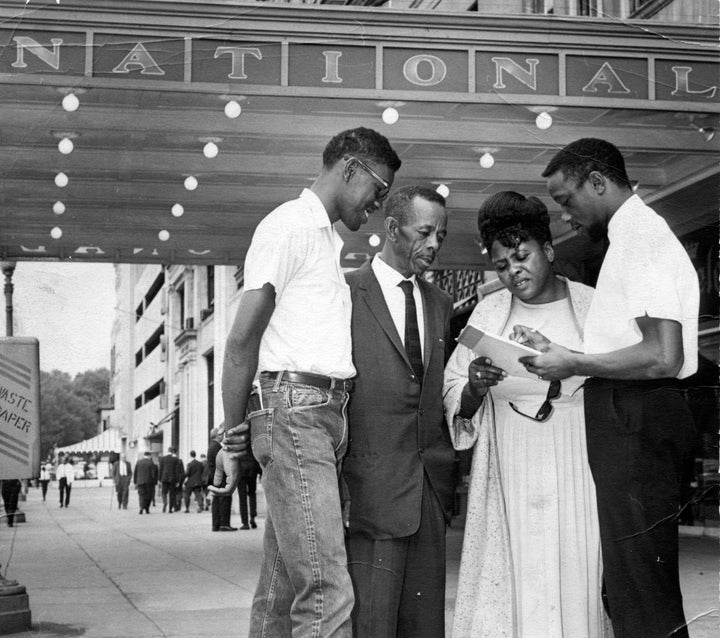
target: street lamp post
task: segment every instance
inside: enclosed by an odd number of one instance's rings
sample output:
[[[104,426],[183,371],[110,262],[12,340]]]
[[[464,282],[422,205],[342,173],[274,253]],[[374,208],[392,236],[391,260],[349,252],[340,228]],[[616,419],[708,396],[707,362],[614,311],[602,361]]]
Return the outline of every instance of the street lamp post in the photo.
[[[0,268],[5,278],[4,291],[6,302],[6,336],[13,336],[13,305],[12,300],[14,288],[12,281],[12,277],[16,267],[16,261],[4,261],[0,263]]]

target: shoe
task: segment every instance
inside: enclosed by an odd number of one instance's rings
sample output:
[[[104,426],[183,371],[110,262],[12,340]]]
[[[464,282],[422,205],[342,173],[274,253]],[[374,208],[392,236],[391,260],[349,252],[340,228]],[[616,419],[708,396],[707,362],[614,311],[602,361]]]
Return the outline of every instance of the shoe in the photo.
[[[242,530],[248,530],[250,529],[249,525],[245,524],[244,524],[239,528]]]
[[[163,504],[163,513],[165,513],[167,509],[167,505],[165,504]]]
[[[219,531],[237,531],[238,528],[230,526],[220,526],[219,529]]]
[[[142,509],[141,510],[140,508],[139,513],[141,516],[144,512],[144,510]]]
[[[212,530],[214,532],[220,531],[220,528],[218,527],[213,527]]]
[[[60,502],[60,508],[64,507],[63,506],[62,502],[61,504]]]
[[[186,508],[185,513],[190,513],[188,508],[187,510]]]
[[[251,519],[250,524],[251,528],[256,529],[257,527],[257,525],[254,519]]]

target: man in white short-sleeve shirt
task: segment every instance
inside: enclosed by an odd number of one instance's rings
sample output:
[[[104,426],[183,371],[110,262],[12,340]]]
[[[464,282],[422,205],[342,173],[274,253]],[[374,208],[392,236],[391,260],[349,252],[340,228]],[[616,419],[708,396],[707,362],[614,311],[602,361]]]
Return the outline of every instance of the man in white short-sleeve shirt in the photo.
[[[607,606],[616,638],[688,637],[678,576],[677,519],[680,509],[680,481],[684,459],[691,449],[694,433],[691,415],[677,381],[697,371],[697,329],[699,294],[697,275],[687,254],[664,220],[633,193],[620,150],[603,139],[583,138],[568,145],[553,158],[543,173],[550,195],[563,208],[565,221],[597,240],[607,235],[609,246],[602,265],[584,329],[584,354],[572,352],[518,326],[517,338],[545,352],[540,356],[524,358],[527,369],[544,379],[561,379],[573,375],[585,375],[585,403],[588,454],[597,492]]]
[[[226,345],[222,383],[226,451],[239,454],[246,450],[248,423],[250,427],[253,454],[261,465],[267,508],[263,561],[251,613],[250,636],[334,638],[350,638],[354,594],[347,567],[337,470],[347,446],[346,406],[355,370],[351,354],[351,296],[339,263],[343,242],[332,224],[340,219],[349,230],[357,231],[379,207],[388,192],[401,162],[385,137],[370,129],[358,128],[337,134],[324,149],[322,170],[310,188],[303,190],[299,197],[276,208],[258,225],[246,257],[244,293]],[[257,390],[250,394],[254,379]]]

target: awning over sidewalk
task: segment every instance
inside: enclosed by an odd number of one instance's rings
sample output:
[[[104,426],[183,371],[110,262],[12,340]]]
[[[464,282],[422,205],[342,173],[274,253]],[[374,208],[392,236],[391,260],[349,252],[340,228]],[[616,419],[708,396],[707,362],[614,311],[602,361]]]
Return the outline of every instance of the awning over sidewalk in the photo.
[[[108,430],[96,436],[77,443],[59,448],[55,451],[58,454],[96,452],[106,451],[119,453],[122,448],[121,434],[116,428],[109,428]]]

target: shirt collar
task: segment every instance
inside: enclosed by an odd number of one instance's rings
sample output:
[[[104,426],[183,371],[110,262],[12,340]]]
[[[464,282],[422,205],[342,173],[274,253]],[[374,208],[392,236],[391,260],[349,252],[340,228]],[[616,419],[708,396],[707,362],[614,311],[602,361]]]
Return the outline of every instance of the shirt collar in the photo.
[[[642,200],[637,194],[633,194],[618,208],[608,223],[607,234],[609,242],[613,240],[613,235],[623,232],[622,228],[625,223],[633,215],[633,211],[644,205]]]
[[[378,252],[374,257],[372,263],[372,267],[378,281],[385,287],[390,287],[397,286],[406,279],[402,274],[384,262],[381,258]],[[416,277],[414,274],[407,279],[412,282],[415,287],[416,285]]]
[[[310,211],[310,221],[319,228],[332,226],[326,209],[320,199],[312,190],[305,188],[300,194],[299,199],[306,203]]]

